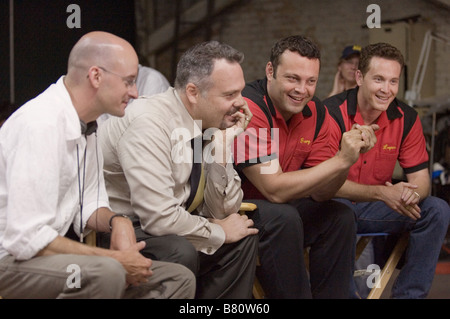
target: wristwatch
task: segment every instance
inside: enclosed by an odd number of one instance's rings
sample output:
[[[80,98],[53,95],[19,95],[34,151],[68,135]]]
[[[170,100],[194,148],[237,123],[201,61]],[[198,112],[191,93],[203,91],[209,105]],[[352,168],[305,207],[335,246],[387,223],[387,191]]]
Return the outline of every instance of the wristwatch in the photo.
[[[130,217],[124,214],[116,214],[112,216],[109,220],[109,225],[111,232],[112,230],[112,220],[116,217],[122,217],[130,220],[132,219],[128,218]]]

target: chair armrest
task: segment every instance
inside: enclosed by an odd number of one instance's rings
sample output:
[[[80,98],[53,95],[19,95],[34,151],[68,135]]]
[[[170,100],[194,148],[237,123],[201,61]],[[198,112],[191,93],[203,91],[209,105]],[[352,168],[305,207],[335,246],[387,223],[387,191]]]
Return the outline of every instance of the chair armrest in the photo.
[[[240,212],[241,214],[247,212],[254,211],[257,207],[257,205],[253,203],[241,203],[240,210]]]

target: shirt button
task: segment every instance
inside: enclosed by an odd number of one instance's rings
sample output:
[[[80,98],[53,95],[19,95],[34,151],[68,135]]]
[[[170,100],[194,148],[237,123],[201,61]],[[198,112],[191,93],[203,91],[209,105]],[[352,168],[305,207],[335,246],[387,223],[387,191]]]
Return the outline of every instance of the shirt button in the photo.
[[[368,162],[365,161],[362,163],[366,164]]]
[[[212,248],[210,247],[207,248],[207,253],[210,254],[212,253]]]

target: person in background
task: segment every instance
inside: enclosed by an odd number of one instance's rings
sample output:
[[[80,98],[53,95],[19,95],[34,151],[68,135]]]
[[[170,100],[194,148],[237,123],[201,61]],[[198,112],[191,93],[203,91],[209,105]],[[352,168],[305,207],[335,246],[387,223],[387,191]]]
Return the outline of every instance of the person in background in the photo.
[[[165,92],[170,86],[168,81],[161,72],[155,69],[139,64],[138,67],[138,74],[136,82],[136,86],[138,91],[138,96],[149,96],[160,93]],[[98,125],[101,125],[105,121],[112,115],[106,113],[101,115],[97,121]],[[131,103],[133,99],[130,99],[129,103]]]
[[[358,45],[352,45],[344,48],[344,49],[338,63],[338,70],[334,78],[333,87],[331,91],[328,96],[329,97],[342,92],[349,89],[356,87],[356,70],[357,70],[361,52],[361,47]]]
[[[42,93],[22,106],[5,122],[0,131],[0,297],[10,298],[193,298],[195,293],[195,279],[191,271],[181,265],[155,261],[140,255],[146,242],[137,242],[130,220],[110,210],[101,169],[103,161],[102,153],[97,146],[96,120],[103,112],[122,117],[130,98],[137,98],[135,82],[138,69],[138,59],[133,47],[125,40],[107,32],[91,32],[81,37],[69,54],[67,75],[63,76]],[[91,230],[111,233],[111,249],[90,246],[64,237],[72,224],[80,239]]]
[[[421,122],[416,111],[396,98],[398,92],[401,73],[404,65],[404,57],[398,49],[387,43],[378,43],[369,45],[362,49],[359,67],[356,73],[357,87],[327,99],[324,102],[335,122],[332,129],[343,133],[349,130],[355,125],[378,125],[380,129],[376,133],[377,143],[371,150],[361,155],[357,161],[350,169],[348,178],[336,194],[339,199],[354,211],[357,217],[357,230],[361,233],[374,233],[383,232],[393,234],[409,233],[409,244],[406,251],[405,262],[392,289],[392,298],[425,298],[431,286],[441,247],[449,225],[450,213],[449,205],[442,199],[430,196],[430,176],[428,170],[428,155]],[[392,185],[392,176],[397,160],[403,169],[407,180]],[[340,143],[339,139],[329,140],[336,146]]]
[[[136,84],[137,86],[139,96],[150,96],[159,93],[165,92],[170,86],[170,84],[163,74],[156,69],[139,64],[138,69],[138,75]]]

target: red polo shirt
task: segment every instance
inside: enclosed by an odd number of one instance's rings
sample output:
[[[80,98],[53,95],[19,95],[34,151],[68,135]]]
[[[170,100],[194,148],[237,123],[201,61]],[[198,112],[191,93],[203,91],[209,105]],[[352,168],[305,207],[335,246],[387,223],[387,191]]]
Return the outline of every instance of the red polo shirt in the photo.
[[[395,98],[386,111],[381,114],[376,123],[381,127],[376,133],[377,141],[375,146],[369,152],[360,155],[359,159],[351,168],[348,177],[348,179],[361,184],[372,185],[383,185],[387,182],[391,182],[393,173],[397,160],[406,173],[412,173],[428,167],[428,154],[426,150],[426,144],[421,123],[417,113],[414,109]],[[357,106],[357,97],[358,87],[332,97],[324,101],[324,103],[340,128],[333,126],[339,130],[347,131],[356,123],[365,125]],[[340,139],[333,141],[335,145],[339,143]]]
[[[268,162],[273,159],[278,158],[282,171],[286,172],[314,166],[333,156],[337,150],[329,143],[330,125],[332,120],[327,110],[321,102],[315,97],[307,104],[301,113],[295,115],[287,122],[273,105],[267,93],[267,79],[248,83],[242,94],[246,100],[253,117],[245,132],[238,136],[235,141],[234,156],[235,163],[239,172],[247,166]],[[263,195],[241,174],[244,199],[264,199]]]

